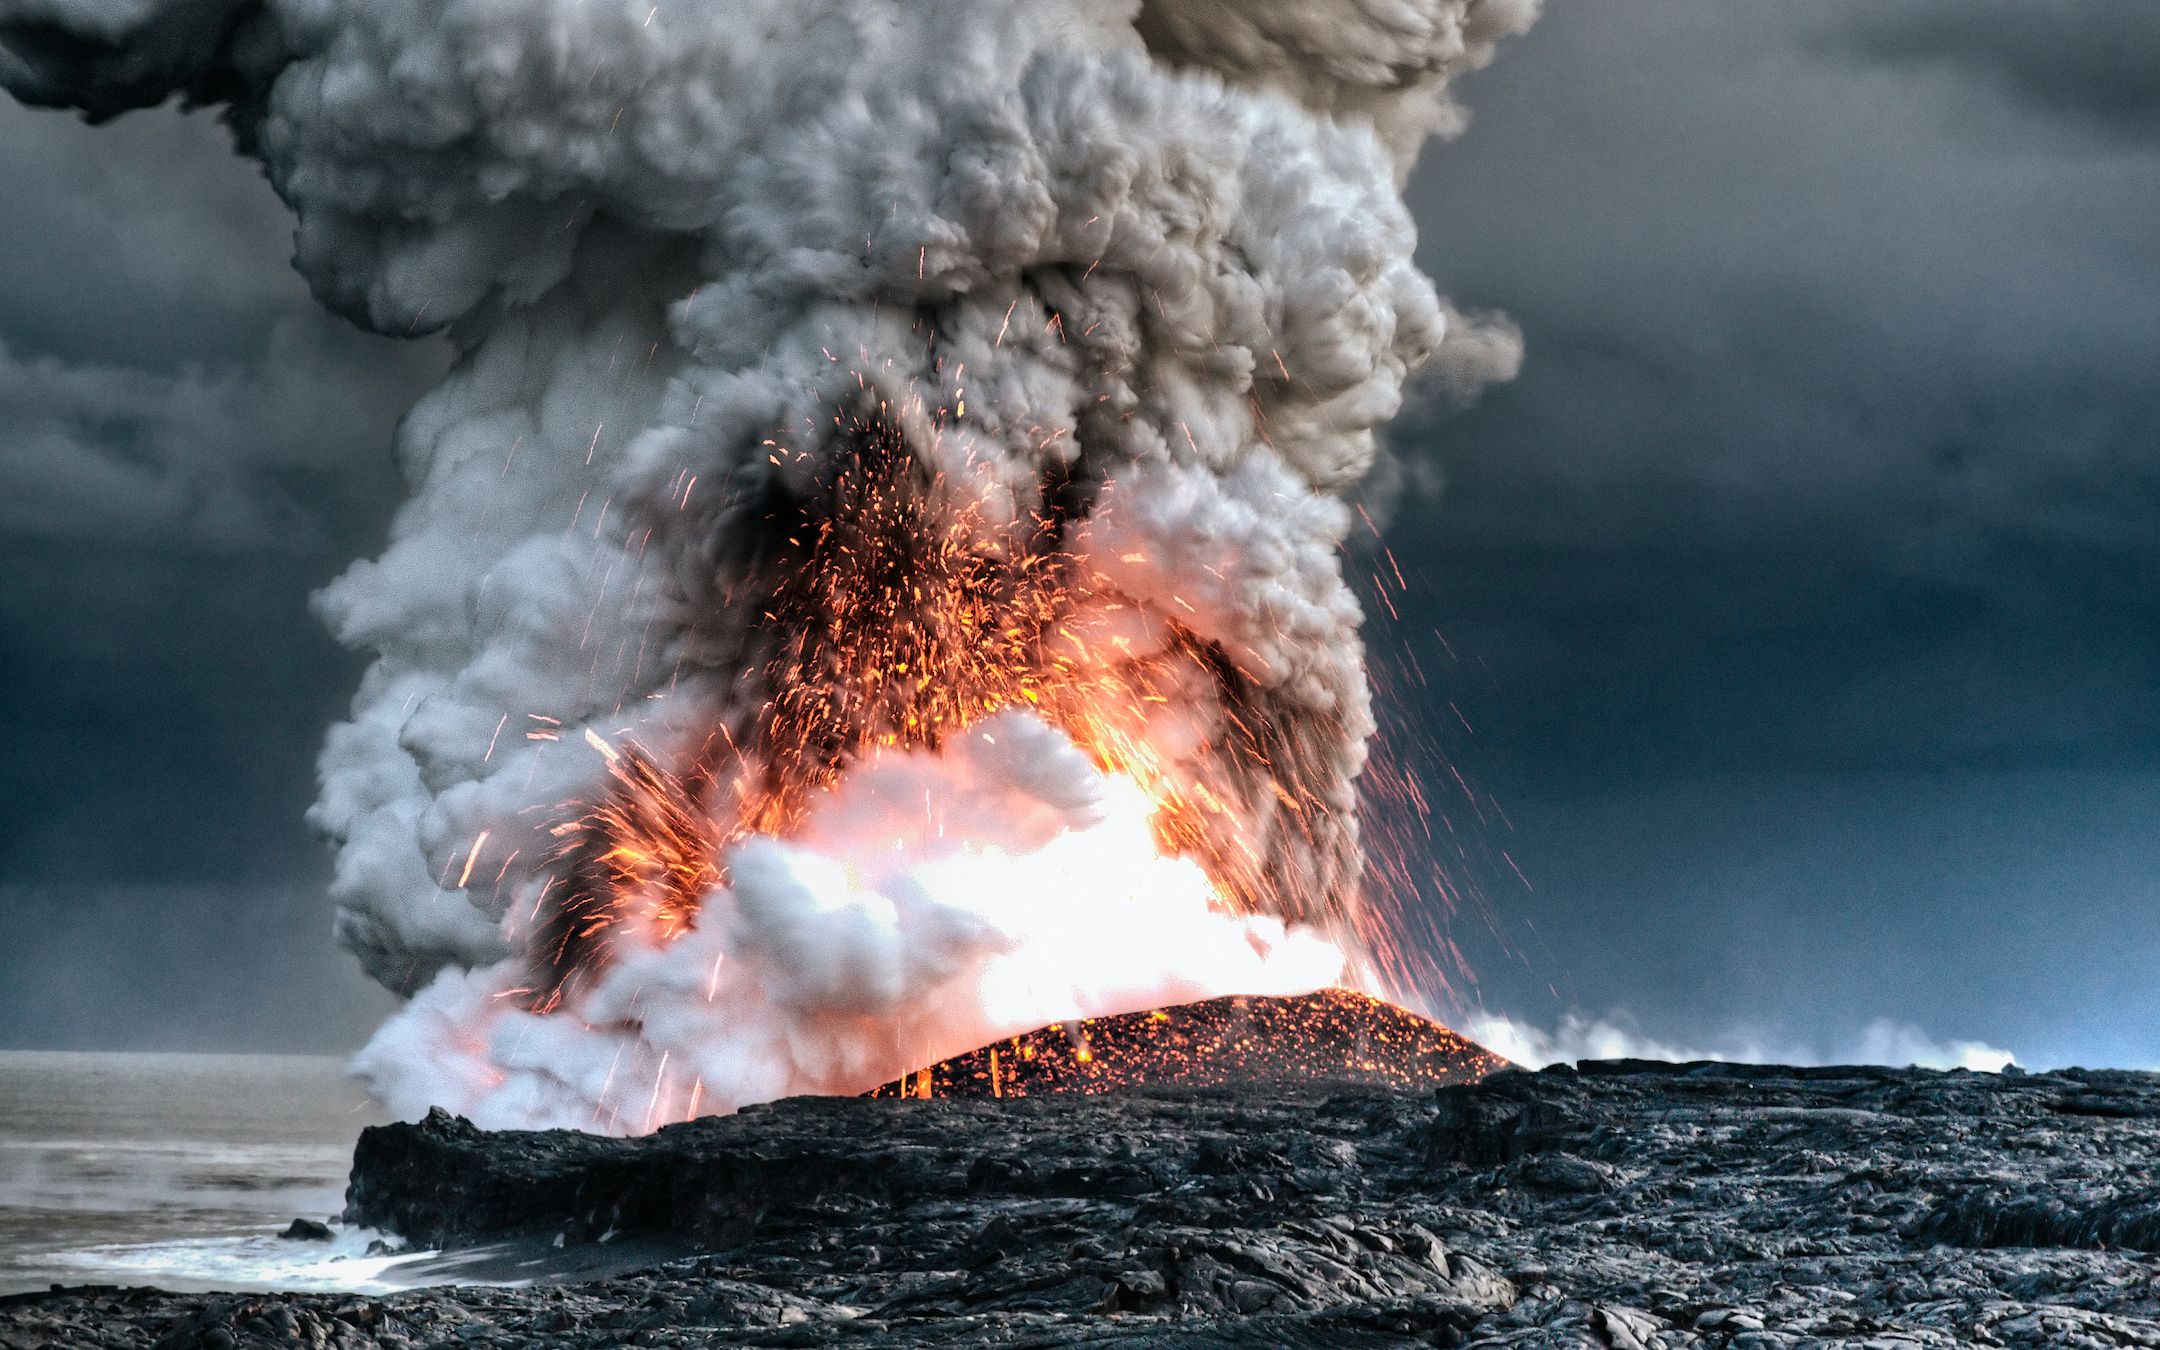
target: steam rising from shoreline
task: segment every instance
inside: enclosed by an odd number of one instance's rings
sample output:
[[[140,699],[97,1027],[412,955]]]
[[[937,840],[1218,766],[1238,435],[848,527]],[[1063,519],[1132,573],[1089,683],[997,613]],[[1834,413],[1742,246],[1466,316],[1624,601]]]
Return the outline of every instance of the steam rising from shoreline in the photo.
[[[1029,0],[751,0],[724,6],[585,0],[16,0],[0,9],[0,78],[21,99],[107,116],[174,95],[219,106],[297,217],[296,263],[322,302],[377,332],[448,331],[459,365],[405,420],[397,450],[413,490],[382,558],[357,564],[318,599],[333,633],[376,659],[325,751],[313,821],[337,849],[338,936],[380,983],[417,997],[360,1059],[361,1071],[397,1110],[452,1103],[488,1122],[626,1128],[800,1089],[851,1091],[1012,1030],[1184,996],[1309,988],[1338,978],[1360,883],[1355,784],[1373,726],[1355,601],[1341,574],[1346,504],[1418,370],[1458,399],[1514,368],[1513,329],[1455,314],[1416,269],[1399,185],[1426,136],[1460,129],[1446,86],[1535,16],[1532,0]],[[671,806],[711,847],[565,856],[563,834],[623,791],[613,767],[632,752],[688,787]],[[848,476],[895,446],[895,467],[863,494]]]
[[[1680,1063],[1704,1061],[1798,1065],[1876,1065],[1998,1072],[2017,1061],[2013,1053],[1977,1040],[1938,1040],[1913,1025],[1886,1018],[1872,1020],[1859,1035],[1833,1044],[1827,1051],[1743,1032],[1717,1038],[1716,1049],[1687,1048],[1643,1036],[1624,1016],[1592,1019],[1575,1012],[1564,1014],[1553,1031],[1504,1015],[1481,1011],[1465,1020],[1464,1032],[1500,1056],[1530,1069],[1556,1063],[1633,1058]]]

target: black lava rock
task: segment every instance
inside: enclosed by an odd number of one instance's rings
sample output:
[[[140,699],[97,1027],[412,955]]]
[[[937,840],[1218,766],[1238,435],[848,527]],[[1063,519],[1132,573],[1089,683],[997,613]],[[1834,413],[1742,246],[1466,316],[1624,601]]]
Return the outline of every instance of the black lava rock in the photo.
[[[559,1262],[555,1284],[427,1289],[379,1298],[72,1291],[0,1300],[0,1346],[611,1346],[936,1345],[1647,1347],[2160,1347],[2160,1195],[2160,1077],[2122,1073],[2027,1074],[1608,1063],[1427,1091],[1275,1085],[976,1100],[798,1100],[620,1142],[572,1134],[488,1134],[446,1116],[368,1131],[357,1156],[348,1219],[396,1228],[423,1246],[506,1241]],[[655,1264],[596,1276],[595,1255],[643,1245]]]

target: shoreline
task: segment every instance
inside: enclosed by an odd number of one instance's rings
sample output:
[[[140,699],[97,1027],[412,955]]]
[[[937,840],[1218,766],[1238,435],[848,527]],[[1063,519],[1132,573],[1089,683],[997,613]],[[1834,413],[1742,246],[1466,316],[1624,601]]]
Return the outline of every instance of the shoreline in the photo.
[[[424,1346],[1121,1344],[1795,1346],[1896,1335],[1915,1345],[2149,1345],[2160,1339],[2160,1265],[2138,1248],[2160,1245],[2160,1076],[2123,1072],[1990,1075],[1958,1071],[1629,1063],[1499,1073],[1481,1083],[1422,1092],[1324,1085],[1167,1089],[1012,1100],[800,1099],[635,1140],[482,1132],[446,1117],[373,1129],[353,1185],[356,1207],[393,1206],[499,1247],[496,1260],[562,1262],[557,1282],[416,1289],[389,1295],[197,1295],[87,1289],[0,1299],[0,1346],[154,1344]],[[573,1262],[620,1258],[638,1270],[573,1269]]]

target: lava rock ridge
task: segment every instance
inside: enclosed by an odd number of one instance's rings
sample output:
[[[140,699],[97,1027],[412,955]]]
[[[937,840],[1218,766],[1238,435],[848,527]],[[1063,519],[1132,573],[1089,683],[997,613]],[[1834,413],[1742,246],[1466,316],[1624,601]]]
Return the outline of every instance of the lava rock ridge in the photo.
[[[507,1241],[558,1254],[639,1242],[674,1243],[683,1255],[628,1274],[522,1288],[433,1288],[392,1295],[209,1295],[78,1289],[0,1302],[0,1346],[756,1346],[781,1345],[1699,1347],[2160,1347],[2160,1079],[2146,1074],[2071,1071],[2041,1075],[1605,1062],[1412,1093],[1369,1086],[1186,1088],[996,1100],[798,1099],[625,1142],[571,1134],[489,1134],[446,1116],[368,1131],[356,1159],[348,1216],[433,1246]]]

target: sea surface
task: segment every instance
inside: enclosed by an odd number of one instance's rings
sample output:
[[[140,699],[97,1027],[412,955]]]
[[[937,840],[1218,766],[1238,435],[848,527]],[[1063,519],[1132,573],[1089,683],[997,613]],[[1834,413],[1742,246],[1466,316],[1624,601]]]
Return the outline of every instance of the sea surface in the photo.
[[[296,1216],[328,1221],[339,1213],[353,1145],[361,1128],[384,1118],[362,1090],[344,1077],[339,1060],[300,1057],[0,1052],[0,1294],[44,1288],[54,1283],[150,1285],[177,1290],[344,1289],[374,1291],[400,1286],[395,1271],[418,1256],[369,1251],[380,1235],[340,1227],[329,1243],[290,1242],[277,1236]]]

